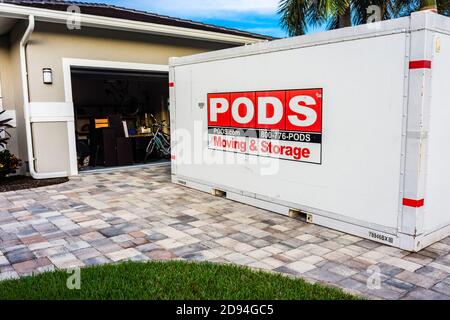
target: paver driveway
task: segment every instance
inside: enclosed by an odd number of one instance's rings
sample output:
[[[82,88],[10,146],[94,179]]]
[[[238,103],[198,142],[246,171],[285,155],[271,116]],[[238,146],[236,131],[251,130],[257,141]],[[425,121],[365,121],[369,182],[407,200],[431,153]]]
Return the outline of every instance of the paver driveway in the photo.
[[[233,263],[295,275],[311,280],[329,283],[369,297],[390,299],[409,298],[450,299],[450,237],[418,253],[413,254],[329,229],[308,224],[289,218],[176,185],[170,183],[169,167],[142,168],[109,173],[87,174],[76,177],[66,184],[36,189],[5,193],[0,193],[0,280],[60,268],[91,265],[124,260],[180,259]],[[376,280],[380,270],[381,287],[376,289],[367,285],[368,278]]]

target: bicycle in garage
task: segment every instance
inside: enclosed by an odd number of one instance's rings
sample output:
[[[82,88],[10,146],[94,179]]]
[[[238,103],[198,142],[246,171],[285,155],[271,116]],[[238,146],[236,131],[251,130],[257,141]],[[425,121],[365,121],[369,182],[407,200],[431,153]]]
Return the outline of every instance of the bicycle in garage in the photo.
[[[170,136],[162,130],[168,127],[165,120],[159,122],[152,114],[151,116],[154,122],[153,127],[153,135],[146,149],[145,163],[151,154],[152,155],[155,151],[158,157],[165,159],[170,159],[171,153]]]

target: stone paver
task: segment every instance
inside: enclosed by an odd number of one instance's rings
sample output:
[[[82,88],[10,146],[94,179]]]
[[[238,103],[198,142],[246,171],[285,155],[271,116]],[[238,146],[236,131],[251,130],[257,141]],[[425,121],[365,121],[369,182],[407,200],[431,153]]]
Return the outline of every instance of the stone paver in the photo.
[[[69,183],[37,189],[0,193],[0,281],[63,268],[80,267],[131,260],[136,261],[176,259],[238,264],[304,278],[312,282],[320,282],[343,288],[349,292],[377,299],[450,299],[450,238],[445,239],[418,253],[411,253],[322,227],[308,224],[266,211],[172,184],[168,167],[152,167],[105,173],[87,174],[72,178]]]

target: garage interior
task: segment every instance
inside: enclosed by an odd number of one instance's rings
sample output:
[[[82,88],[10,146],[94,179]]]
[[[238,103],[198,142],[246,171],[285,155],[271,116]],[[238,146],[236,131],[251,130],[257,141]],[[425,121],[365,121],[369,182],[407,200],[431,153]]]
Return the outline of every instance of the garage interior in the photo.
[[[158,161],[168,160],[171,155],[154,148],[151,153],[148,147],[157,130],[169,141],[169,99],[168,76],[167,72],[148,72],[82,68],[71,68],[73,98],[75,115],[75,126],[78,167],[79,171],[141,164]]]

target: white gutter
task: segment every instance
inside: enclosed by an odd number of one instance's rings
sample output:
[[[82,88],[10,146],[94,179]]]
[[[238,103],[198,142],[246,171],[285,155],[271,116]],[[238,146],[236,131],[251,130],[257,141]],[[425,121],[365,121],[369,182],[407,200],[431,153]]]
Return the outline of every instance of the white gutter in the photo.
[[[30,112],[30,103],[28,81],[28,76],[26,52],[26,48],[32,33],[33,33],[35,26],[35,19],[33,15],[28,16],[29,24],[20,42],[20,58],[21,72],[23,96],[23,110],[25,123],[27,146],[27,152],[29,168],[30,175],[35,179],[43,179],[64,177],[68,176],[67,172],[41,173],[37,173],[35,169],[35,160],[33,150],[33,143],[31,127]]]
[[[216,32],[180,27],[144,22],[85,14],[81,13],[80,15],[82,26],[134,32],[161,35],[165,35],[175,37],[188,38],[209,41],[237,44],[248,44],[267,40],[253,38],[249,36],[242,36]],[[24,19],[31,15],[35,16],[35,20],[38,21],[65,24],[73,18],[73,13],[69,12],[37,8],[0,3],[0,17],[4,17],[20,19]]]

